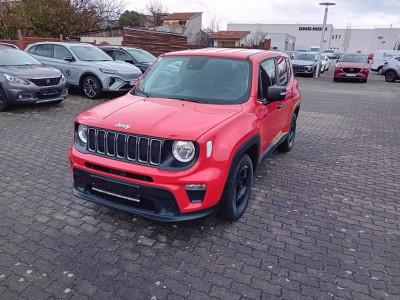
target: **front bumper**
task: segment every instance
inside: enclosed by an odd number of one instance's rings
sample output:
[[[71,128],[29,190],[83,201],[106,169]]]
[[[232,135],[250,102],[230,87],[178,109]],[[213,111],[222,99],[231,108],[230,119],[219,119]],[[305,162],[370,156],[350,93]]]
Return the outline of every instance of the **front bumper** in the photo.
[[[26,85],[8,84],[3,84],[3,90],[5,94],[7,101],[12,104],[24,103],[29,104],[41,103],[59,101],[64,100],[68,95],[68,89],[65,82],[55,86],[37,86],[33,84]]]
[[[367,79],[368,77],[369,72],[363,71],[362,71],[358,73],[347,73],[341,70],[335,70],[334,75],[335,78],[348,79]]]
[[[73,190],[75,195],[81,198],[112,207],[147,217],[153,219],[166,222],[184,221],[194,219],[203,218],[218,213],[219,205],[202,210],[189,213],[181,213],[179,209],[173,193],[165,189],[150,186],[109,177],[80,169],[74,167],[73,172],[74,181]],[[134,198],[130,197],[120,198],[123,192],[125,196],[130,193],[139,196]],[[102,183],[102,189],[96,188],[95,181]],[[107,189],[106,185],[111,185],[112,187]],[[111,191],[115,188],[115,192]]]
[[[138,81],[142,73],[139,73],[135,74],[128,74],[122,75],[124,74],[114,75],[110,74],[110,76],[105,76],[107,77],[102,78],[102,81],[103,91],[118,91],[125,92],[131,90],[133,87]]]
[[[131,163],[79,152],[73,147],[70,151],[70,161],[74,179],[74,192],[78,197],[141,215],[150,218],[168,222],[195,219],[215,214],[219,208],[219,201],[224,187],[227,174],[224,165],[199,163],[200,159],[191,169],[180,171],[169,171],[161,170],[155,167]],[[201,202],[190,200],[190,193],[184,187],[191,184],[205,184],[207,188]],[[99,185],[106,186],[105,190],[96,190],[96,183],[91,182],[96,176],[107,183]]]

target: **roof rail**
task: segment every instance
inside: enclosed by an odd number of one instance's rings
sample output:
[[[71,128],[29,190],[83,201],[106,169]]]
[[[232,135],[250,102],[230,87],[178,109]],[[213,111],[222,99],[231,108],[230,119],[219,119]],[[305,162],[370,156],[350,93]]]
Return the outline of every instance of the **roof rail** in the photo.
[[[17,49],[18,49],[20,48],[16,46],[16,45],[8,43],[0,42],[0,45],[2,45],[10,47]]]

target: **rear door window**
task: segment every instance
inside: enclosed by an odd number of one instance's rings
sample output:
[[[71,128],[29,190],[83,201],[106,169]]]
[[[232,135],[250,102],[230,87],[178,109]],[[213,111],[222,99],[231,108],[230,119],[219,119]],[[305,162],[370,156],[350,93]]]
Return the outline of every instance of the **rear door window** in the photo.
[[[35,53],[36,55],[46,57],[52,57],[53,55],[53,45],[49,44],[40,44],[42,45],[38,45]]]

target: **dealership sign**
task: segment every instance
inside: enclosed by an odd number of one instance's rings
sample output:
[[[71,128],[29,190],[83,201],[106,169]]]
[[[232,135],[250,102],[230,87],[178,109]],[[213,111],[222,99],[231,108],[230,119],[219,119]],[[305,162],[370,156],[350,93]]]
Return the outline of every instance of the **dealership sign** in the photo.
[[[299,31],[322,31],[322,27],[299,27]],[[327,28],[326,29],[327,31]]]

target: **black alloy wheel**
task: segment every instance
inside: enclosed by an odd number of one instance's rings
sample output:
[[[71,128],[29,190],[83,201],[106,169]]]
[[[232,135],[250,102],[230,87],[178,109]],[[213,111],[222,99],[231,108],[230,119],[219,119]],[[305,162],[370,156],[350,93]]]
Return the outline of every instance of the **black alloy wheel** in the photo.
[[[8,110],[9,106],[9,105],[2,90],[0,90],[0,112],[3,112]]]
[[[223,218],[230,221],[236,221],[243,215],[248,205],[251,194],[251,190],[253,183],[253,165],[250,157],[245,153],[238,162],[234,162],[231,169],[220,201],[223,201],[221,211],[220,213]]]

